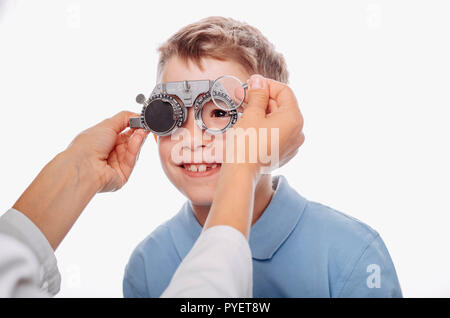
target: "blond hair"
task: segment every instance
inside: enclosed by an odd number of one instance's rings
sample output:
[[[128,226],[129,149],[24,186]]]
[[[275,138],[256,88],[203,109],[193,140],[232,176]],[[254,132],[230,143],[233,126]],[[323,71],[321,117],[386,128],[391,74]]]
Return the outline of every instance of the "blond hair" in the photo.
[[[274,45],[256,28],[246,23],[229,18],[216,16],[206,18],[182,28],[159,47],[158,77],[159,79],[167,62],[172,56],[178,56],[186,62],[190,60],[194,62],[201,68],[201,58],[213,58],[219,60],[232,60],[242,65],[249,74],[260,74],[264,76],[284,83],[288,82],[288,73],[284,57],[280,53],[276,51]]]

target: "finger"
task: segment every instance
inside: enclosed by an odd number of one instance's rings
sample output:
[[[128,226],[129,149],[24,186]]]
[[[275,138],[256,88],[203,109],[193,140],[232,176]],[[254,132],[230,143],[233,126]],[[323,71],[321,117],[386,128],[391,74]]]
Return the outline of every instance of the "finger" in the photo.
[[[128,152],[134,155],[138,153],[140,151],[141,147],[145,140],[147,135],[149,134],[149,132],[144,130],[137,130],[130,138],[130,140],[128,146]]]
[[[277,102],[273,99],[269,99],[269,106],[266,112],[268,113],[272,113],[276,111],[277,109],[278,111],[279,106]]]
[[[142,146],[145,141],[146,137],[149,133],[148,131],[142,130],[136,130],[134,134],[130,137],[125,157],[125,161],[126,165],[131,169],[126,173],[131,173],[131,171],[135,164],[139,153]]]
[[[288,85],[274,80],[273,79],[265,78],[269,88],[269,100],[275,102],[279,105],[288,106],[297,106],[297,102],[294,94]],[[249,93],[245,94],[244,103],[248,103]],[[246,83],[250,84],[251,80],[250,78]]]
[[[289,86],[283,83],[270,79],[266,79],[269,89],[269,98],[275,100],[279,107],[277,108],[288,107],[298,107],[298,104],[295,95],[292,90]]]
[[[123,130],[129,126],[129,119],[132,117],[137,117],[140,115],[139,114],[128,111],[121,111],[112,117],[107,119],[99,124],[112,129],[118,134],[123,131]]]
[[[267,82],[265,78],[260,75],[252,75],[249,86],[248,95],[248,104],[243,113],[251,111],[263,116],[265,115],[269,100],[269,92]]]
[[[242,106],[246,107],[248,103],[248,99],[249,95],[247,92],[244,99],[243,103],[242,101]],[[270,104],[271,103],[276,103],[276,101],[269,96],[269,106]]]
[[[246,98],[247,100],[248,98],[248,96],[246,95],[244,96],[245,91],[241,88],[243,87],[236,87],[234,90],[234,95],[236,98],[236,100],[241,101],[244,97],[244,102]]]
[[[131,128],[121,133],[117,136],[115,145],[116,147],[120,146],[124,144],[126,145],[136,129],[137,128]]]
[[[131,128],[124,132],[120,133],[116,141],[116,145],[120,145],[124,143],[128,142],[129,139],[132,135],[136,129],[137,128]]]
[[[302,132],[297,135],[297,136],[292,142],[290,145],[291,147],[283,157],[287,158],[285,159],[281,159],[285,162],[289,161],[292,157],[296,155],[299,149],[303,144],[305,141],[305,136],[303,132]]]

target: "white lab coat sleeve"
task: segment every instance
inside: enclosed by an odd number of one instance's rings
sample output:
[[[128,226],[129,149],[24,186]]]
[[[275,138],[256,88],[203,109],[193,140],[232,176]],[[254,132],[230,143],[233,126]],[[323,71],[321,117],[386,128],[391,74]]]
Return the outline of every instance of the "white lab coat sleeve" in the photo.
[[[11,236],[0,233],[0,298],[21,297],[46,297],[50,296],[46,292],[39,288],[39,264],[37,259],[33,252],[25,245]]]
[[[59,291],[61,282],[61,277],[54,252],[47,239],[36,225],[22,213],[14,209],[10,209],[5,214],[0,217],[0,233],[1,237],[0,260],[0,293],[4,292],[3,297],[41,297],[54,295]]]
[[[244,298],[251,298],[253,285],[252,268],[252,260],[250,248],[248,242],[242,233],[231,226],[220,225],[214,226],[204,231],[199,237],[193,247],[176,270],[168,287],[160,297],[166,298],[171,297],[186,297],[193,298],[197,297]]]

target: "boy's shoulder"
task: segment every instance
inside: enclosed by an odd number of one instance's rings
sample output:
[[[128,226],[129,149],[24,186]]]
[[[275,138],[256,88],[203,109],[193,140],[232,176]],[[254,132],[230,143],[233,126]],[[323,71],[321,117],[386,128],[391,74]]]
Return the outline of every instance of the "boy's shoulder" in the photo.
[[[312,234],[317,239],[321,239],[329,242],[330,245],[337,244],[342,241],[359,242],[362,244],[368,244],[379,236],[378,232],[368,225],[356,218],[321,203],[312,201],[307,201],[302,220],[302,224],[299,224],[302,230]]]
[[[250,243],[254,259],[265,260],[272,258],[275,254],[279,254],[280,249],[289,254],[299,252],[308,254],[313,253],[317,254],[318,250],[326,252],[335,249],[342,249],[338,254],[352,253],[357,249],[362,249],[372,242],[379,235],[376,231],[364,223],[355,218],[323,204],[309,200],[304,197],[288,183],[285,177],[279,175],[273,179],[275,192],[270,203],[262,215],[252,227],[250,234]]]
[[[169,283],[172,276],[181,261],[170,232],[171,219],[160,225],[139,243],[133,251],[126,266],[123,284],[123,292],[125,297],[159,297]]]
[[[403,297],[394,265],[389,252],[383,240],[378,232],[368,225],[355,218],[320,203],[309,201],[304,214],[304,223],[300,225],[303,229],[301,237],[311,249],[320,250],[321,258],[324,272],[329,276],[331,295],[342,297]],[[312,250],[308,255],[315,254]],[[382,280],[383,284],[378,283]]]
[[[144,257],[152,256],[156,253],[162,253],[167,254],[174,250],[174,244],[170,229],[173,225],[173,218],[166,221],[158,226],[139,243],[136,247],[134,252],[140,254]]]
[[[165,259],[177,265],[186,255],[200,234],[202,229],[190,211],[189,202],[185,202],[181,209],[171,218],[158,226],[138,244],[133,253],[138,255],[148,261]]]
[[[364,222],[328,206],[314,201],[308,201],[304,211],[302,219],[299,223],[295,231],[294,238],[290,245],[291,249],[295,249],[294,245],[298,244],[301,251],[306,251],[306,255],[320,255],[320,257],[327,265],[327,270],[331,272],[336,271],[336,276],[352,268],[362,257],[373,249],[377,249],[381,252],[380,246],[384,248],[384,244],[378,232]],[[385,257],[380,254],[379,257]]]

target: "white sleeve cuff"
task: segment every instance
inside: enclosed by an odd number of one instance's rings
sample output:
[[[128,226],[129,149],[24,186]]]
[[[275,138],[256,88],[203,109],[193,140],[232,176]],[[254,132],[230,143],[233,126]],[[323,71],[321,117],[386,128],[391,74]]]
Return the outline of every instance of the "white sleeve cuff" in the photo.
[[[47,239],[36,225],[22,213],[15,209],[12,208],[0,217],[0,232],[15,238],[30,248],[36,256],[41,266],[40,282],[41,288],[54,296],[60,290],[61,278],[57,265],[57,261],[54,252]]]
[[[175,273],[168,287],[160,297],[219,297],[223,298],[232,297],[248,298],[252,297],[252,286],[253,281],[252,272],[252,260],[250,248],[248,242],[242,233],[231,226],[220,225],[211,227],[202,233],[191,250],[182,262]]]
[[[9,235],[0,233],[0,298],[10,298],[49,297],[49,295],[39,288],[39,272],[40,264],[39,264],[36,256],[30,248],[21,242]]]

